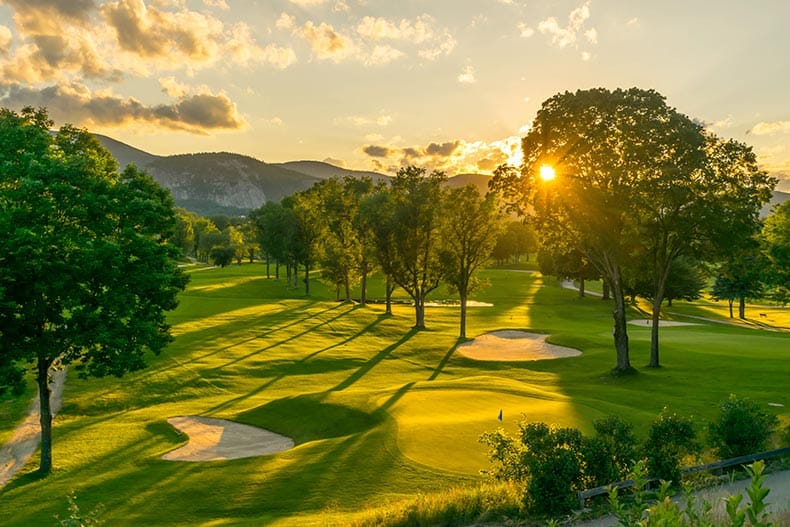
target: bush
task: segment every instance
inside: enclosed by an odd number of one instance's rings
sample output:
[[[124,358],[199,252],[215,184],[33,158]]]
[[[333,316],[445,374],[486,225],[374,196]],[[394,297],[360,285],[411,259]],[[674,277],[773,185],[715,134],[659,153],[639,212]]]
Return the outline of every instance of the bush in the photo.
[[[719,419],[710,424],[708,429],[711,446],[715,447],[717,454],[723,458],[731,458],[758,452],[764,450],[767,444],[771,433],[778,424],[778,419],[764,411],[754,401],[739,398],[735,395],[731,395],[728,399],[721,404]]]
[[[684,456],[699,451],[699,446],[696,441],[696,434],[691,420],[673,413],[669,414],[666,407],[652,424],[649,430],[648,437],[644,447],[649,473],[652,477],[679,484],[681,479],[681,461]]]
[[[502,430],[481,435],[481,442],[489,446],[489,457],[494,464],[491,474],[500,479],[525,483],[523,501],[528,511],[541,514],[556,514],[571,511],[577,502],[575,493],[583,488],[583,456],[582,452],[583,436],[577,429],[550,427],[544,423],[528,423],[523,421],[519,424],[520,436],[517,440],[510,437]]]
[[[611,416],[594,422],[594,426],[597,436],[584,439],[585,480],[588,486],[595,487],[625,479],[636,457],[636,440],[633,433],[632,425],[615,416]]]

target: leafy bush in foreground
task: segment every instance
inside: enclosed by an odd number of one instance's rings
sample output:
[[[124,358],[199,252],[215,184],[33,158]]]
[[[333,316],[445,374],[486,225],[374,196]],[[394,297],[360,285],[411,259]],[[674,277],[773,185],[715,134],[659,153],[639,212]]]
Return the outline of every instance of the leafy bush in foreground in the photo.
[[[647,465],[650,476],[679,484],[681,480],[681,461],[684,456],[697,452],[700,448],[696,440],[696,434],[691,419],[671,413],[665,408],[652,424],[649,430],[647,439],[643,447],[643,451],[648,460]]]
[[[715,447],[717,454],[723,458],[731,458],[765,450],[770,435],[778,423],[778,419],[764,411],[754,402],[748,399],[740,398],[733,394],[720,405],[720,415],[717,421],[710,423],[709,428],[709,437],[711,446]]]

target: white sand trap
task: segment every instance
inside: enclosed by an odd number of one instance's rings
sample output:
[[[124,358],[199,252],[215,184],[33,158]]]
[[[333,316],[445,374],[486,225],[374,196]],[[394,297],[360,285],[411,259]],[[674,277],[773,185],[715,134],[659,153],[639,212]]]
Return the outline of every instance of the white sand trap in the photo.
[[[293,448],[294,444],[292,439],[263,429],[226,420],[192,416],[168,418],[169,423],[189,437],[188,444],[162,456],[162,459],[174,461],[190,461],[195,462],[244,458],[276,453]]]
[[[514,330],[504,330],[478,336],[472,341],[460,344],[457,349],[460,354],[476,360],[501,361],[529,361],[580,356],[581,352],[575,349],[550,344],[545,342],[547,335]]]
[[[665,320],[659,320],[659,327],[667,327],[690,326],[695,326],[700,324],[684,322]],[[645,327],[645,326],[649,327],[653,324],[651,319],[641,319],[639,320],[632,320],[628,321],[628,324],[638,326]]]
[[[425,302],[425,307],[455,307],[460,308],[460,301],[445,301],[441,302]],[[472,300],[467,300],[467,307],[493,307],[493,304],[490,303]]]

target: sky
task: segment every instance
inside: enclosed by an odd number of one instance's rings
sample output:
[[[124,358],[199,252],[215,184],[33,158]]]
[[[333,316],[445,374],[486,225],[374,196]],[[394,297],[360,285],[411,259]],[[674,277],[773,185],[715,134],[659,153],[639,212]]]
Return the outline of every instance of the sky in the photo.
[[[655,89],[666,97],[668,104],[725,138],[733,138],[753,146],[763,168],[781,179],[778,189],[790,191],[790,0],[264,0],[0,0],[0,106],[19,110],[26,105],[47,107],[57,125],[69,123],[109,136],[157,155],[228,150],[269,162],[316,159],[349,168],[392,173],[402,166],[413,165],[455,173],[490,173],[499,163],[520,163],[520,143],[542,102],[557,93],[597,87]]]

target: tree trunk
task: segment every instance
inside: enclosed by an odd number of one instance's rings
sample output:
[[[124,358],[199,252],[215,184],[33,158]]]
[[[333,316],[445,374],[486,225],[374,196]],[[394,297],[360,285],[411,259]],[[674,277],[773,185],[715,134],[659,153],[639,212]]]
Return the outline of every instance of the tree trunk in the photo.
[[[347,302],[351,302],[350,283],[348,272],[344,272],[343,285],[344,285],[345,295],[345,301]]]
[[[280,280],[280,264],[279,260],[275,260],[275,280],[278,281]]]
[[[391,278],[387,274],[385,285],[385,315],[393,315],[392,308],[391,299],[392,293],[394,289],[391,282]]]
[[[614,323],[613,332],[617,363],[613,372],[617,374],[628,373],[634,371],[630,364],[628,340],[626,322],[626,307],[625,296],[622,285],[620,270],[616,268],[613,272],[611,283],[614,300],[613,313]]]
[[[366,299],[367,289],[367,266],[365,265],[362,269],[361,278],[360,305],[365,307],[367,298]]]
[[[467,307],[467,295],[463,293],[460,297],[461,306],[460,307],[460,326],[459,337],[466,339],[466,329]]]
[[[267,280],[270,279],[270,257],[268,253],[266,255],[266,270]]]
[[[611,299],[610,296],[610,289],[608,281],[605,278],[601,281],[603,282],[602,295],[601,299],[605,301]]]
[[[425,301],[423,297],[418,297],[414,299],[415,315],[415,324],[414,329],[425,329],[425,318],[424,313],[425,308],[424,303]]]
[[[39,391],[41,435],[40,446],[41,455],[40,462],[39,473],[44,474],[50,474],[52,467],[52,416],[50,402],[50,398],[51,392],[49,382],[49,371],[52,361],[39,356],[37,366],[37,382]]]
[[[733,310],[733,306],[734,300],[732,299],[728,299],[729,307],[729,316],[730,318],[734,318]]]
[[[656,368],[660,367],[659,354],[659,332],[660,320],[659,318],[660,314],[661,298],[655,298],[653,304],[652,309],[651,332],[650,360],[648,366],[652,368]]]
[[[744,296],[740,296],[739,301],[739,318],[741,319],[745,319],[745,298]]]
[[[310,278],[309,274],[310,270],[310,266],[309,262],[305,262],[304,268],[305,268],[304,278],[305,288],[305,295],[308,296],[310,295]]]
[[[585,282],[584,278],[579,278],[578,297],[580,298],[584,298],[585,296]]]
[[[290,288],[292,283],[291,276],[291,264],[289,260],[285,265],[286,269],[286,282],[287,286],[286,289]]]
[[[672,306],[673,299],[671,298],[667,298],[667,306],[671,308]]]

